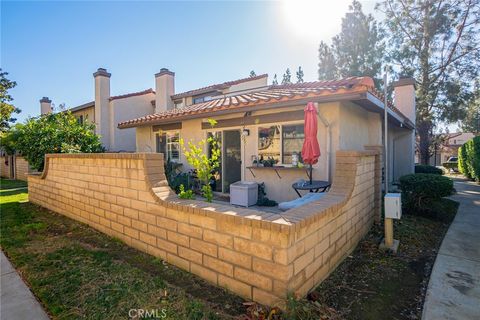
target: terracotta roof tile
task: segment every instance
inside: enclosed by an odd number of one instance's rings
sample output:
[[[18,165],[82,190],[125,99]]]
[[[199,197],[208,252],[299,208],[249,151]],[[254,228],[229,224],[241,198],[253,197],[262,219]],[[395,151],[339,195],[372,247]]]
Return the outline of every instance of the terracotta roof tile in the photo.
[[[328,81],[319,81],[303,83],[283,85],[273,85],[263,90],[255,92],[241,94],[228,97],[223,97],[206,102],[191,105],[175,109],[168,110],[164,112],[122,122],[118,124],[119,128],[133,127],[155,121],[179,118],[190,115],[205,114],[228,109],[239,109],[246,107],[284,101],[293,101],[308,97],[316,97],[334,94],[374,91],[374,84],[372,79],[368,77],[353,77],[345,79]]]
[[[185,97],[204,93],[217,90],[221,90],[230,87],[230,86],[239,84],[250,81],[257,80],[263,78],[268,77],[268,74],[262,74],[257,76],[253,77],[244,78],[240,79],[212,85],[196,89],[180,93],[175,94],[171,96],[172,99],[176,99]]]

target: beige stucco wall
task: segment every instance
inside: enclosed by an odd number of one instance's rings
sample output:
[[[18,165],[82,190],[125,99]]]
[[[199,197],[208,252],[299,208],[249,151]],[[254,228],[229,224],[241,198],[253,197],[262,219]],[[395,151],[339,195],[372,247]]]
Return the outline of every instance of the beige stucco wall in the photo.
[[[0,158],[0,176],[3,178],[11,179],[11,157],[9,156],[3,156],[1,157]]]
[[[247,299],[266,304],[284,307],[288,293],[302,298],[328,276],[355,247],[360,239],[367,233],[375,218],[379,216],[379,162],[375,152],[339,151],[337,155],[337,168],[332,189],[322,200],[279,214],[265,212],[191,200],[179,200],[166,183],[163,168],[163,156],[159,154],[63,154],[47,155],[44,173],[39,176],[29,176],[29,201],[87,224],[136,248],[167,261],[214,284],[225,288]]]
[[[78,118],[81,116],[83,116],[83,120],[91,123],[95,123],[95,109],[93,106],[88,108],[82,109],[71,113],[76,117]]]
[[[136,149],[136,137],[135,128],[122,129],[118,129],[117,124],[121,122],[145,116],[154,113],[154,108],[150,102],[156,97],[152,92],[148,94],[134,96],[122,99],[117,99],[110,101],[113,112],[113,121],[111,124],[111,131],[112,129],[110,148],[111,151],[125,151],[134,152]]]
[[[313,166],[313,179],[331,181],[335,168],[336,161],[335,156],[337,150],[363,150],[365,145],[381,145],[382,134],[381,115],[369,112],[357,105],[347,102],[318,103],[319,118],[317,138],[319,142],[321,153],[318,163]],[[309,179],[305,170],[284,170],[279,172],[280,178],[274,170],[250,170],[245,168],[253,165],[251,156],[258,155],[258,128],[273,125],[272,124],[246,125],[245,128],[250,130],[250,135],[242,139],[242,169],[241,176],[243,180],[264,182],[268,197],[278,202],[294,200],[298,197],[291,185],[300,179]],[[201,125],[206,119],[195,119],[183,121],[179,136],[186,142],[190,141],[197,142],[207,136],[207,130],[202,130]],[[150,127],[138,127],[137,132],[137,152],[155,152],[155,136]],[[303,110],[304,105],[279,108],[253,112],[251,117],[288,111]],[[242,117],[244,113],[242,113],[211,117],[216,120]],[[183,170],[187,171],[191,169],[184,156],[183,152],[181,152],[180,160],[183,164]],[[243,130],[243,125],[219,129],[217,130]],[[302,123],[302,121],[288,121],[280,124],[289,124]]]

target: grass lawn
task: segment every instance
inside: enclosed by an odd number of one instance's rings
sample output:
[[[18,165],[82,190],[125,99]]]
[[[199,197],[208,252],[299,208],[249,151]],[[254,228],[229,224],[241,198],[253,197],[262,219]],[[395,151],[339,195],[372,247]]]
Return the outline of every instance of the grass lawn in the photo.
[[[0,193],[1,247],[52,317],[58,319],[129,319],[129,309],[157,309],[160,316],[166,315],[165,319],[232,319],[242,315],[242,319],[263,319],[252,316],[253,305],[247,312],[242,299],[158,259],[142,253],[83,224],[28,203],[27,191],[23,182],[2,180]],[[307,298],[290,302],[291,310],[272,319],[420,319],[425,291],[433,262],[442,239],[457,209],[457,203],[444,199],[438,206],[438,211],[445,212],[443,221],[405,215],[395,225],[395,237],[401,241],[399,251],[396,256],[380,252],[377,248],[383,233],[382,226],[375,226],[346,261]],[[261,314],[265,309],[258,306],[258,310]]]

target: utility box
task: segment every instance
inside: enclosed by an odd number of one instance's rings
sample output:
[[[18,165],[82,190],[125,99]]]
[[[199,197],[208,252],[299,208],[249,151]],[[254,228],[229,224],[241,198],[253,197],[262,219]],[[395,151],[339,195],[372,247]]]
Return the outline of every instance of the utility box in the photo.
[[[400,219],[402,214],[401,195],[400,193],[387,193],[384,198],[385,210],[385,218],[396,219]]]
[[[258,199],[258,186],[257,182],[249,181],[239,181],[230,185],[230,204],[234,205],[238,205],[248,207],[256,204]]]

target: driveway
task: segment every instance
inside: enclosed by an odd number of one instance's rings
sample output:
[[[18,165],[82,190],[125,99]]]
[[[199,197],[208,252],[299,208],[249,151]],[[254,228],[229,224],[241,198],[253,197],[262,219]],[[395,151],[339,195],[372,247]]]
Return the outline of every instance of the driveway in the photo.
[[[457,320],[464,319],[480,319],[480,185],[460,178],[454,178],[457,193],[451,198],[461,203],[458,212],[443,241],[434,265],[429,283],[423,313],[422,320],[453,319]]]

